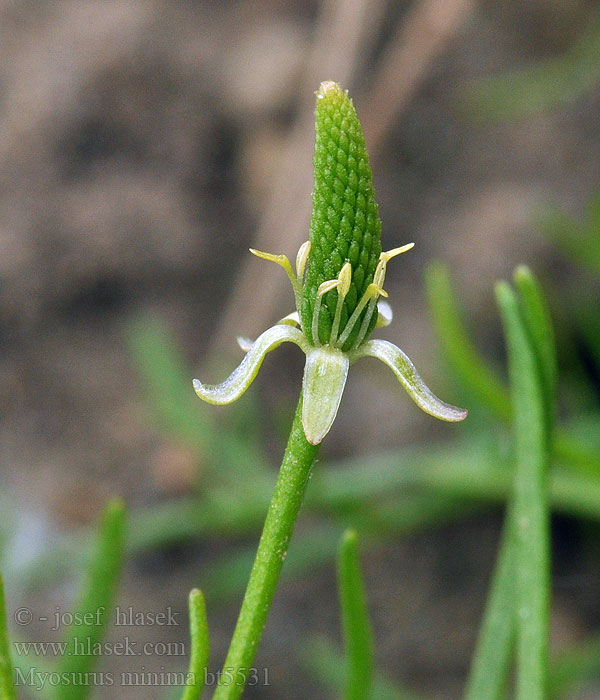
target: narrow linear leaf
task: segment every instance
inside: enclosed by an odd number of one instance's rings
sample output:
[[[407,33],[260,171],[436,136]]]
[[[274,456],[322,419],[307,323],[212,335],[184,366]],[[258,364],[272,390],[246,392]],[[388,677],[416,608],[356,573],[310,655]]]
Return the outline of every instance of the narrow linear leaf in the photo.
[[[506,421],[511,418],[511,408],[507,391],[503,384],[489,368],[472,343],[462,318],[452,286],[449,272],[445,264],[439,263],[429,263],[425,272],[425,282],[429,305],[437,335],[440,340],[446,359],[464,386],[468,388],[481,403]]]
[[[501,700],[505,691],[512,658],[514,636],[515,606],[514,584],[515,556],[514,518],[511,507],[506,515],[498,557],[495,566],[489,593],[463,700]]]
[[[191,647],[187,682],[181,700],[199,700],[202,692],[206,670],[208,665],[210,650],[209,632],[204,597],[200,589],[194,589],[190,592],[189,600],[190,643]]]
[[[300,532],[291,543],[286,558],[281,580],[288,580],[296,578],[317,567],[326,564],[335,556],[339,541],[339,526],[323,526],[319,528],[312,528],[307,532]],[[203,589],[211,605],[222,603],[242,593],[252,567],[255,552],[251,546],[228,552],[211,564],[210,568],[203,580]]]
[[[426,273],[426,284],[430,306],[436,331],[449,364],[463,385],[487,408],[504,421],[509,421],[512,414],[508,393],[503,383],[487,365],[472,343],[462,319],[452,287],[449,273],[446,266],[440,263],[429,264]],[[589,449],[579,441],[569,436],[561,429],[556,429],[553,447],[554,455],[571,469],[590,475],[600,475],[600,455]],[[533,300],[529,298],[528,303],[533,306]]]
[[[586,268],[597,276],[600,272],[600,244],[598,234],[600,223],[597,213],[597,197],[591,200],[587,218],[582,221],[575,219],[556,206],[548,206],[538,219],[538,225],[542,233],[548,237],[574,264],[581,265]]]
[[[559,654],[553,661],[549,673],[548,693],[550,698],[558,700],[565,697],[578,686],[594,678],[600,677],[600,635]]]
[[[552,435],[555,412],[557,377],[558,373],[554,332],[549,310],[540,285],[530,268],[524,265],[519,265],[514,272],[514,281],[519,295],[522,317],[528,332],[538,363],[539,370],[545,401],[545,409],[548,435]]]
[[[341,607],[346,656],[345,700],[369,700],[372,696],[373,658],[373,643],[358,553],[358,536],[355,530],[347,530],[341,538],[338,557],[338,590]]]
[[[550,589],[549,522],[549,504],[547,478],[549,460],[543,389],[536,358],[521,313],[517,296],[506,283],[499,283],[496,288],[496,294],[505,329],[513,406],[516,449],[516,470],[513,495],[516,530],[515,591],[516,601],[517,655],[516,700],[545,700],[547,679]]]
[[[461,111],[466,111],[473,120],[480,123],[496,123],[509,119],[530,116],[553,108],[578,98],[597,84],[600,80],[600,67],[596,58],[600,49],[600,21],[596,16],[572,47],[562,55],[541,61],[528,68],[500,75],[473,81],[459,92]]]
[[[0,574],[0,700],[17,700],[17,696],[13,676],[13,668],[10,650],[10,644],[8,635],[4,588],[2,576]]]
[[[239,481],[239,470],[242,463],[247,472],[260,473],[266,471],[267,460],[255,441],[256,421],[246,405],[242,411],[246,425],[243,432],[244,438],[240,438],[241,431],[225,430],[216,426],[212,417],[208,415],[207,407],[198,401],[194,393],[190,378],[193,374],[165,324],[153,317],[142,317],[129,324],[126,337],[132,361],[141,379],[151,412],[158,426],[170,440],[175,439],[192,451],[193,455],[206,466],[213,468],[214,475],[220,478],[227,477],[233,481]]]
[[[315,678],[333,692],[339,691],[339,669],[344,665],[344,656],[327,639],[318,637],[310,640],[304,647],[301,654],[302,663]],[[405,688],[390,680],[380,673],[376,673],[373,680],[373,697],[379,700],[427,700],[424,696]]]
[[[67,639],[67,648],[57,668],[58,674],[64,674],[74,682],[56,687],[56,700],[86,700],[92,688],[90,684],[85,682],[85,674],[90,673],[99,657],[93,650],[103,639],[111,614],[124,558],[126,509],[122,501],[115,499],[108,503],[102,515],[96,546],[87,574],[87,579],[80,600],[75,609],[76,614],[85,623],[72,627],[72,633]],[[88,653],[81,653],[81,644],[91,651]]]
[[[129,324],[126,335],[130,355],[143,383],[143,387],[160,426],[173,438],[180,440],[198,454],[203,446],[211,437],[211,426],[207,421],[202,420],[201,411],[193,391],[190,379],[191,374],[186,365],[165,325],[155,318],[147,316],[136,320]]]

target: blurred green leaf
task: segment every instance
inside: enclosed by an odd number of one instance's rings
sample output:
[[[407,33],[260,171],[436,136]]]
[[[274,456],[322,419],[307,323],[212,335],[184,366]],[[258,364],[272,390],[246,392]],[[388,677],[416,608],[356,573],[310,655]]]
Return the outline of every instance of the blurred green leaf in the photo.
[[[346,655],[345,700],[369,700],[372,696],[373,658],[373,643],[366,598],[360,565],[358,549],[358,535],[355,530],[347,529],[343,535],[339,546],[337,563],[338,591],[342,616],[342,624]]]
[[[589,680],[600,677],[600,638],[598,636],[560,653],[551,662],[548,683],[548,690],[549,698],[556,700],[566,697],[568,693],[576,690],[578,686],[585,684]]]
[[[325,686],[334,692],[341,693],[341,686],[339,670],[344,667],[344,656],[334,648],[329,641],[323,638],[314,638],[305,644],[302,654],[303,664],[311,674]],[[381,673],[375,673],[372,696],[378,700],[426,700],[423,696],[403,688],[387,679]]]
[[[14,677],[12,658],[8,634],[4,587],[2,576],[0,574],[0,700],[17,700],[17,695],[14,683]]]
[[[518,293],[521,316],[528,335],[537,361],[539,377],[543,392],[548,436],[553,434],[556,404],[557,379],[558,373],[554,332],[549,310],[540,285],[530,268],[524,265],[519,265],[514,272],[514,282]]]
[[[473,81],[459,90],[456,101],[459,110],[478,123],[496,123],[520,117],[527,117],[555,108],[578,98],[595,87],[600,81],[600,17],[596,17],[585,29],[573,46],[562,55],[541,61],[529,68]]]
[[[314,568],[329,562],[335,555],[339,538],[340,527],[325,524],[306,532],[298,531],[291,543],[286,557],[285,566],[282,570],[281,579],[288,580],[301,575]],[[222,602],[243,593],[255,557],[255,546],[250,546],[229,552],[211,564],[210,569],[202,575],[203,589],[211,605]]]
[[[441,342],[443,351],[448,363],[465,385],[483,405],[489,408],[495,414],[507,421],[512,414],[507,390],[495,373],[491,371],[474,346],[463,322],[453,289],[448,268],[443,263],[433,262],[425,268],[425,283],[429,305],[437,335]]]
[[[464,700],[502,700],[507,686],[507,679],[511,664],[514,638],[515,606],[514,584],[516,545],[513,508],[510,508],[506,516],[498,556],[496,561],[480,630],[467,681]]]
[[[517,296],[507,283],[499,283],[496,288],[496,294],[505,329],[513,406],[516,449],[516,469],[514,483],[514,514],[516,543],[514,565],[514,588],[516,620],[516,700],[545,700],[548,662],[550,589],[550,549],[548,484],[547,475],[550,460],[544,390],[539,363],[524,320]]]
[[[538,225],[542,232],[574,263],[582,266],[599,276],[600,272],[600,196],[596,195],[590,201],[584,221],[577,221],[557,207],[548,206],[539,218]]]
[[[134,365],[141,377],[142,385],[160,427],[172,438],[180,441],[193,450],[199,459],[204,453],[206,445],[212,442],[212,425],[202,414],[203,405],[197,400],[192,387],[192,376],[182,356],[178,353],[173,339],[168,332],[166,326],[156,318],[148,316],[138,319],[130,324],[126,335],[129,349]]]
[[[106,507],[101,519],[95,553],[90,567],[87,572],[87,579],[80,599],[73,614],[79,617],[84,624],[74,626],[72,633],[67,639],[67,649],[62,656],[57,668],[57,672],[75,678],[80,674],[85,678],[85,674],[91,672],[101,655],[93,652],[104,636],[106,628],[110,619],[124,558],[126,513],[124,504],[118,500],[112,500]],[[57,700],[86,700],[92,688],[89,684],[61,684],[55,687],[55,696]],[[90,654],[77,652],[76,644],[89,644]]]
[[[204,684],[205,675],[209,660],[210,649],[209,634],[204,597],[200,589],[194,589],[190,592],[189,600],[190,646],[191,646],[188,673],[188,681],[185,689],[180,700],[199,700]]]
[[[238,417],[231,426],[221,426],[216,422],[210,407],[199,400],[192,387],[193,373],[178,350],[176,342],[164,323],[153,317],[143,317],[129,324],[126,336],[133,363],[140,376],[151,412],[155,417],[158,426],[168,439],[178,441],[193,451],[197,460],[210,469],[211,483],[224,482],[239,485],[241,474],[245,478],[265,471],[267,461],[255,433],[258,422],[255,409],[250,402],[233,408],[229,414]]]
[[[447,267],[440,263],[431,263],[426,270],[426,283],[429,301],[437,333],[445,356],[463,386],[469,389],[474,397],[502,420],[507,421],[511,414],[508,392],[504,385],[488,367],[473,345],[462,320]],[[577,471],[591,475],[600,476],[600,453],[596,450],[591,450],[582,442],[566,434],[563,429],[559,428],[554,433],[553,450],[554,456],[567,466]],[[524,304],[530,307],[529,314],[535,313],[535,306],[539,304],[546,306],[538,284],[537,289],[526,292]],[[554,364],[555,360],[548,353],[547,348],[539,347],[539,362],[545,362],[549,380],[553,384]],[[549,320],[533,320],[534,333],[548,331],[551,327]],[[535,301],[534,294],[538,297]]]

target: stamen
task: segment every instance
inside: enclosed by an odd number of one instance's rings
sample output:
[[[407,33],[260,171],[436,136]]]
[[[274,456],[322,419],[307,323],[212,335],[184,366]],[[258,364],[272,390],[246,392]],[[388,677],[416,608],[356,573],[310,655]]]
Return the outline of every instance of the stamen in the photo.
[[[287,256],[282,254],[272,254],[250,248],[251,253],[256,256],[276,263],[283,267],[292,285],[294,294],[297,311],[300,313],[302,294],[302,283],[299,281],[294,272]]]
[[[321,347],[318,330],[319,318],[322,302],[322,297],[328,292],[339,286],[340,282],[338,278],[335,280],[329,280],[322,283],[318,288],[313,315],[312,328],[313,344],[317,347]]]
[[[330,345],[334,346],[337,339],[344,300],[350,288],[351,283],[352,271],[351,264],[347,261],[342,267],[338,276],[339,285],[337,289],[338,295],[335,313],[330,336]]]
[[[380,259],[385,259],[386,263],[394,257],[410,250],[415,246],[414,242],[402,246],[382,253],[381,252]]]
[[[356,339],[353,344],[353,349],[359,347],[364,339],[367,332],[374,312],[377,306],[378,299],[376,295],[370,299],[365,315],[362,322],[358,333]]]
[[[344,329],[337,341],[336,346],[340,348],[342,347],[348,338],[366,305],[372,298],[377,299],[378,296],[388,297],[387,292],[373,282],[368,287],[360,301],[353,312]]]
[[[387,266],[387,263],[393,258],[413,248],[415,243],[410,243],[403,246],[387,251],[381,253],[374,277],[374,283],[382,287],[384,283]]]
[[[373,283],[382,288],[385,278],[386,268],[386,264],[387,264],[386,260],[380,257],[380,259],[375,270]]]
[[[299,249],[297,254],[296,263],[296,273],[299,283],[303,281],[304,274],[306,265],[310,251],[311,247],[311,242],[306,240]]]

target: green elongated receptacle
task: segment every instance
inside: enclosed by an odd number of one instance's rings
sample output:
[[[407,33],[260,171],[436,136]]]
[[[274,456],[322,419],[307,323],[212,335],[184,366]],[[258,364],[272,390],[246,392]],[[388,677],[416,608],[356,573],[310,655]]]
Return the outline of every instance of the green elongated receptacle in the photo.
[[[352,269],[350,289],[345,297],[340,322],[340,329],[344,328],[350,316],[372,281],[381,251],[381,225],[375,200],[370,166],[361,126],[353,104],[347,93],[335,81],[322,82],[317,94],[316,117],[316,141],[314,159],[315,178],[310,236],[311,245],[302,297],[302,324],[310,344],[314,307],[318,288],[323,282],[336,279],[343,265],[348,261]],[[335,289],[325,294],[318,321],[318,332],[321,343],[326,344],[329,340],[337,303],[338,293]],[[359,320],[345,341],[342,350],[350,349],[362,325]],[[377,314],[373,314],[365,340],[377,322]]]

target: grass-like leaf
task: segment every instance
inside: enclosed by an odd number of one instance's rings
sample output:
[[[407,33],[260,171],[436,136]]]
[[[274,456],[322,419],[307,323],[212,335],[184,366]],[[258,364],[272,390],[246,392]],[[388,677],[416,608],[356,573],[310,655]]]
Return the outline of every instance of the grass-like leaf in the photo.
[[[463,700],[501,700],[505,691],[512,658],[514,635],[515,600],[514,589],[515,547],[514,519],[511,508],[507,514],[503,529],[501,544],[494,571],[482,622]]]
[[[561,652],[553,661],[549,672],[548,695],[552,700],[558,700],[567,696],[568,692],[574,690],[576,686],[584,683],[589,680],[600,676],[600,636],[596,637],[574,647]]]
[[[426,270],[426,282],[429,302],[437,334],[448,362],[463,386],[486,408],[505,422],[512,416],[508,392],[502,381],[487,365],[472,343],[461,316],[458,304],[455,297],[447,267],[440,263],[432,263]],[[590,475],[600,475],[600,455],[566,433],[563,429],[557,428],[554,435],[553,446],[554,456],[571,469]],[[545,329],[551,333],[551,324],[541,289],[529,270],[527,275],[522,271],[523,278],[521,296],[523,306],[529,308],[528,316],[538,305],[545,309],[543,320],[532,319],[532,327],[527,329],[533,340],[540,336],[539,331]],[[545,392],[546,401],[554,389],[553,367],[555,362],[543,343],[533,346],[537,362],[545,364],[548,375]]]
[[[124,557],[126,511],[123,503],[116,499],[108,503],[103,513],[99,529],[97,543],[87,574],[87,579],[80,599],[75,610],[85,622],[86,613],[93,622],[76,626],[67,640],[67,648],[57,668],[58,673],[77,679],[79,673],[85,679],[85,674],[91,672],[99,656],[94,654],[89,655],[78,653],[75,647],[76,640],[89,646],[91,650],[101,642],[111,615]],[[91,690],[90,684],[60,684],[56,689],[56,700],[86,700]]]
[[[132,361],[139,375],[150,410],[159,428],[168,439],[178,441],[192,451],[195,457],[207,467],[212,469],[211,478],[215,480],[239,483],[242,468],[247,479],[254,473],[264,472],[267,461],[255,438],[256,428],[253,411],[246,405],[237,409],[244,417],[244,438],[240,438],[240,432],[235,429],[225,430],[216,424],[209,408],[199,401],[193,390],[191,379],[193,375],[167,326],[157,318],[147,316],[130,323],[126,335]]]
[[[573,46],[562,55],[541,61],[530,68],[478,80],[469,84],[459,92],[461,111],[466,112],[474,121],[495,123],[514,118],[529,116],[551,109],[575,99],[594,87],[600,80],[600,65],[596,59],[600,50],[600,21],[597,17],[587,28]]]
[[[194,589],[190,592],[189,600],[190,643],[191,647],[187,683],[180,700],[199,700],[202,692],[206,670],[208,665],[210,650],[209,631],[208,627],[204,597],[200,589]]]
[[[548,434],[552,433],[554,420],[558,372],[554,334],[550,313],[540,285],[530,268],[524,265],[519,265],[514,272],[514,281],[518,293],[522,318],[529,335],[531,345],[537,359],[539,375],[543,390]]]
[[[600,273],[600,195],[596,194],[591,200],[587,208],[585,218],[581,221],[575,219],[557,207],[549,205],[540,216],[538,223],[540,229],[573,263],[583,266],[599,277]]]
[[[511,419],[511,408],[509,399],[505,386],[489,368],[476,349],[470,338],[463,321],[452,286],[449,272],[446,266],[440,263],[430,263],[425,270],[425,286],[436,332],[442,344],[443,351],[449,364],[463,383],[483,405],[505,420]]]
[[[14,684],[13,671],[13,667],[10,650],[10,644],[8,635],[4,588],[2,576],[0,574],[0,700],[17,700],[17,696]]]
[[[312,639],[305,645],[301,655],[303,664],[314,677],[333,692],[339,692],[340,688],[339,675],[339,670],[344,664],[344,656],[327,640],[321,637]],[[378,700],[426,700],[424,696],[420,695],[393,682],[379,672],[374,675],[372,696]]]
[[[373,641],[360,565],[358,549],[358,536],[355,530],[347,530],[341,538],[338,556],[338,591],[342,615],[342,624],[346,654],[345,700],[369,700],[372,696],[373,656]]]
[[[516,644],[517,649],[516,700],[544,700],[546,696],[546,680],[548,664],[548,648],[550,581],[549,546],[549,517],[547,475],[549,460],[544,391],[536,358],[519,305],[518,297],[506,283],[498,283],[496,293],[505,329],[513,404],[517,467],[514,482],[514,510],[516,543],[515,574]]]
[[[205,407],[200,405],[194,394],[190,378],[192,374],[188,369],[184,360],[177,350],[175,343],[164,324],[154,317],[147,316],[130,323],[127,330],[126,338],[131,356],[135,367],[139,373],[143,388],[158,423],[172,439],[179,440],[201,456],[205,443],[210,442],[212,426],[201,417],[201,410]]]

